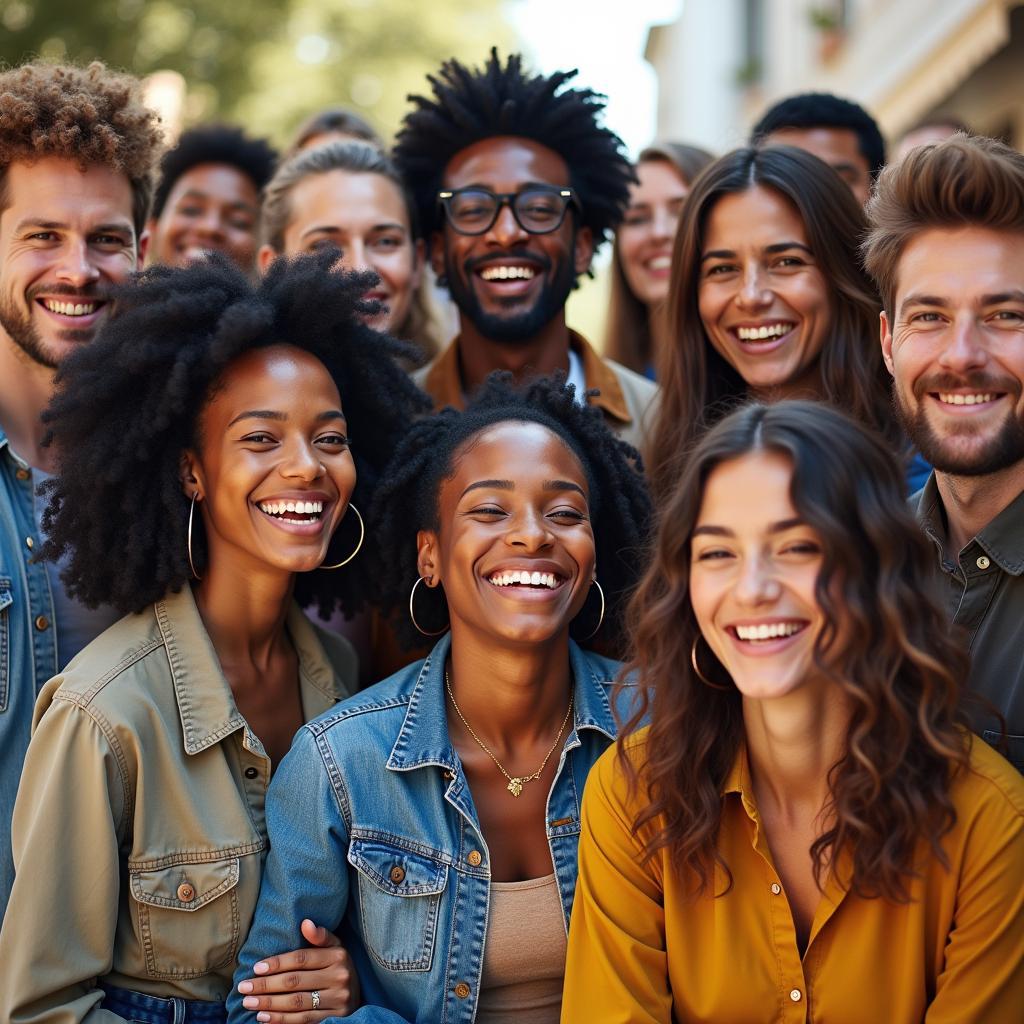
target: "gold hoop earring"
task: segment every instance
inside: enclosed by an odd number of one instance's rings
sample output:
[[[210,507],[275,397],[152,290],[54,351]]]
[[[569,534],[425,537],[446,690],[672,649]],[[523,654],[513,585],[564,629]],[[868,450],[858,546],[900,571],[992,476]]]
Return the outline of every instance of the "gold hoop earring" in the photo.
[[[447,626],[438,631],[430,632],[423,629],[417,622],[414,611],[414,597],[418,586],[425,581],[425,577],[419,577],[414,583],[410,593],[409,604],[409,612],[411,620],[415,628],[423,635],[429,637],[439,636],[447,632],[450,627]]]
[[[602,626],[605,613],[605,597],[602,588],[596,577],[592,581],[592,586],[596,586],[599,592],[600,604],[600,613],[597,625],[586,637],[582,638],[584,642],[595,636]]]
[[[194,565],[192,550],[193,519],[196,502],[198,498],[198,492],[194,492],[191,499],[187,531],[187,551],[188,559],[193,578],[200,581],[202,578],[197,572]]]
[[[732,687],[715,683],[708,679],[701,671],[698,664],[697,655],[697,645],[701,636],[697,635],[694,639],[691,651],[691,663],[695,673],[701,682],[711,688],[722,691],[732,690]]]
[[[356,547],[345,559],[338,563],[333,565],[329,565],[321,564],[320,569],[329,570],[336,570],[346,565],[353,560],[361,548],[365,537],[365,528],[363,520],[357,508],[350,501],[348,508],[357,516],[360,533]]]

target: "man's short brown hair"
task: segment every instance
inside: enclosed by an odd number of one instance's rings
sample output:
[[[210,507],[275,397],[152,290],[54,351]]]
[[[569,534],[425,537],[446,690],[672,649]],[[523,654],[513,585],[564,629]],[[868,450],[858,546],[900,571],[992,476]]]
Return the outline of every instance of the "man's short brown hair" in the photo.
[[[938,144],[912,149],[903,159],[883,169],[867,208],[870,230],[862,248],[865,266],[877,284],[886,312],[893,315],[897,283],[897,267],[903,252],[915,236],[927,230],[975,226],[1000,231],[1024,233],[1024,155],[993,139],[956,135]]]
[[[164,142],[157,114],[142,103],[139,79],[109,70],[101,62],[94,62],[84,68],[34,62],[0,73],[0,212],[7,202],[4,192],[6,173],[12,162],[32,163],[51,156],[75,161],[83,170],[91,165],[103,165],[126,175],[133,193],[133,216],[137,237],[141,235],[153,195],[155,167]]]

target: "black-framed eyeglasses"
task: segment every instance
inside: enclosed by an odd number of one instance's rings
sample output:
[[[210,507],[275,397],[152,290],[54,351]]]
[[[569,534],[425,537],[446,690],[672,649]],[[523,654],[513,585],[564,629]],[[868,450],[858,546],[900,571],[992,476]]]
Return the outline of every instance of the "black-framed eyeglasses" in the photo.
[[[496,193],[483,187],[475,186],[451,191],[439,191],[438,199],[453,229],[462,235],[482,235],[492,228],[503,206],[508,204],[517,223],[530,234],[543,234],[555,231],[562,225],[569,204],[579,206],[572,189],[543,186],[531,186],[515,193]]]

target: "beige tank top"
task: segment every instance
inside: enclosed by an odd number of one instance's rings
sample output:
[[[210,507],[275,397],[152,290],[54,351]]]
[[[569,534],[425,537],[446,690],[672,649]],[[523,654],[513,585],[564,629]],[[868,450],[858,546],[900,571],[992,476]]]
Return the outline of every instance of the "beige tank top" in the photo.
[[[476,1017],[477,1024],[559,1024],[567,941],[561,902],[554,873],[544,877],[518,882],[492,882],[490,889],[490,906],[480,992]]]

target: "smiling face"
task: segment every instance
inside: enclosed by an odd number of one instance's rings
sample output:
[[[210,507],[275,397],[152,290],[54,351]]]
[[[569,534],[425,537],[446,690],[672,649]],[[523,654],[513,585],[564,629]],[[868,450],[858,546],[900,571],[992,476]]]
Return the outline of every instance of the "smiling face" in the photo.
[[[413,240],[407,206],[398,185],[379,174],[333,171],[308,176],[296,185],[289,198],[290,217],[284,232],[284,254],[289,256],[333,246],[341,250],[340,267],[349,270],[371,270],[379,276],[381,282],[366,296],[384,303],[385,310],[369,322],[376,330],[400,331],[408,315],[413,295],[421,276],[421,246]],[[277,253],[267,245],[260,250],[261,269],[265,269]]]
[[[91,341],[107,313],[108,288],[123,281],[137,267],[138,251],[132,216],[132,192],[128,177],[107,167],[93,164],[83,171],[74,161],[47,157],[32,164],[16,162],[9,166],[4,183],[5,205],[0,213],[0,325],[13,342],[37,364],[54,368],[77,345]]]
[[[638,164],[636,170],[638,181],[631,189],[629,204],[616,236],[618,257],[628,286],[637,299],[649,307],[666,301],[670,284],[672,247],[684,199],[690,190],[681,175],[669,161],[660,159],[644,161]]]
[[[253,272],[256,254],[259,195],[254,182],[238,168],[224,164],[199,164],[180,176],[171,189],[159,218],[151,224],[151,262],[178,268],[211,252],[217,252],[227,256],[245,273]]]
[[[831,320],[829,290],[810,245],[802,219],[793,205],[774,190],[758,186],[722,197],[711,209],[705,227],[697,302],[704,329],[714,349],[739,373],[755,395],[773,399],[798,396],[817,397],[820,388],[817,364]]]
[[[511,421],[490,426],[468,441],[455,457],[453,474],[442,483],[438,499],[439,530],[419,533],[419,572],[432,583],[443,583],[454,635],[476,634],[486,645],[533,644],[567,638],[570,623],[583,606],[595,574],[595,549],[588,504],[588,484],[581,463],[561,438],[540,424]]]
[[[435,272],[445,275],[452,298],[462,315],[484,338],[512,344],[529,342],[556,316],[564,315],[564,306],[577,276],[588,269],[593,251],[591,232],[586,228],[577,228],[571,207],[559,228],[547,234],[531,234],[521,227],[507,204],[502,207],[492,228],[480,235],[460,235],[447,221],[431,241],[431,258]],[[497,193],[516,193],[534,185],[570,188],[569,170],[565,160],[551,149],[527,139],[501,136],[485,139],[459,152],[448,164],[443,177],[442,188],[452,191],[478,185]]]
[[[825,621],[814,592],[822,564],[821,541],[795,510],[790,495],[792,466],[782,454],[760,451],[721,463],[709,474],[691,543],[690,596],[700,633],[745,698],[765,699],[787,695],[816,676],[812,661],[814,642]]]
[[[199,494],[211,569],[224,566],[246,573],[274,570],[289,573],[313,570],[325,560],[330,539],[345,513],[357,477],[346,437],[346,426],[336,385],[323,364],[310,354],[290,346],[279,345],[250,351],[231,364],[201,414],[199,424],[200,450],[186,453],[183,477],[186,495]]]
[[[989,474],[1024,460],[1024,235],[973,227],[924,231],[907,244],[898,263],[894,318],[882,313],[882,353],[894,379],[894,394],[902,423],[923,457],[944,473],[969,476]]]

